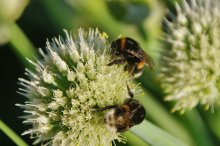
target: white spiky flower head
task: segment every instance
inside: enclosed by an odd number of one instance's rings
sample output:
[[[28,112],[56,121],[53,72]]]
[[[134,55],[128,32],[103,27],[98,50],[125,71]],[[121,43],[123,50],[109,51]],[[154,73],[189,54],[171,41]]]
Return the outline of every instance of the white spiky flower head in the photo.
[[[26,116],[24,123],[32,124],[32,129],[26,131],[24,134],[31,134],[31,137],[36,138],[35,144],[40,143],[40,142],[46,145],[49,144],[56,146],[60,145],[65,146],[69,145],[76,146],[110,146],[112,140],[117,140],[123,143],[125,139],[120,134],[108,129],[104,120],[105,111],[94,111],[95,108],[103,108],[110,105],[122,104],[125,99],[129,97],[127,92],[126,83],[127,81],[134,91],[136,86],[132,83],[129,73],[125,72],[122,65],[106,66],[111,60],[110,47],[105,34],[93,29],[86,31],[80,29],[78,35],[74,38],[71,33],[66,32],[66,38],[62,39],[61,37],[53,39],[51,43],[47,41],[46,54],[40,49],[40,52],[43,57],[42,61],[37,60],[36,62],[30,61],[36,68],[35,72],[27,69],[26,73],[29,77],[29,81],[20,77],[22,87],[19,92],[29,99],[24,105],[18,104],[18,105],[25,109]]]
[[[200,104],[204,105],[207,109],[215,103],[219,102],[220,96],[220,40],[220,2],[216,0],[192,0],[188,1],[184,0],[181,4],[176,4],[176,17],[173,21],[166,20],[168,29],[165,38],[169,44],[169,48],[162,53],[162,80],[162,84],[167,94],[166,100],[172,101],[176,101],[176,105],[174,106],[173,111],[181,111],[182,113],[187,109],[191,109]]]

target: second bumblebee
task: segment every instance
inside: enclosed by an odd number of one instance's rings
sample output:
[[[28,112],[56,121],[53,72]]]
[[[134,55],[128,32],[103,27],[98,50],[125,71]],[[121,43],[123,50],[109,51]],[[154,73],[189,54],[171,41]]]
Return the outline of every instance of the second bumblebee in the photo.
[[[134,126],[141,123],[144,119],[146,114],[145,108],[144,107],[138,100],[134,99],[134,95],[133,94],[130,90],[129,86],[127,84],[128,95],[129,93],[130,98],[126,99],[122,105],[113,105],[107,106],[99,110],[103,111],[107,110],[104,120],[110,130],[117,132],[122,132],[126,131],[133,126]]]

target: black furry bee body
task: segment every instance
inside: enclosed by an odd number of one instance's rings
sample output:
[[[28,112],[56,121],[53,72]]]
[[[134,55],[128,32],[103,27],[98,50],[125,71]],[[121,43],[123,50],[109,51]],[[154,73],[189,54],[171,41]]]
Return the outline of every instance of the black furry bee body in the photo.
[[[112,53],[112,54],[120,57],[120,59],[114,60],[108,64],[110,66],[115,64],[119,64],[126,63],[125,68],[125,70],[130,72],[132,75],[139,74],[141,75],[143,71],[145,65],[150,66],[148,67],[153,68],[154,64],[154,63],[150,56],[145,52],[143,50],[140,46],[138,42],[133,39],[129,37],[122,37],[117,39],[111,43]]]
[[[127,86],[129,96],[131,96],[121,105],[114,105],[108,106],[100,110],[108,110],[105,115],[104,121],[107,125],[109,129],[114,131],[117,132],[122,132],[126,131],[133,126],[139,124],[144,120],[146,113],[145,109],[140,103],[138,100],[133,99],[133,93],[131,92],[129,87]]]

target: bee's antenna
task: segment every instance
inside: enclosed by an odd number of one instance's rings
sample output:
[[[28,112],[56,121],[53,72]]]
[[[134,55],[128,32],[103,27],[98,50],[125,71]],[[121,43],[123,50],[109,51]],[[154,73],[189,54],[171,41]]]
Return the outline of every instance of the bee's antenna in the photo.
[[[131,98],[135,97],[134,96],[133,92],[131,92],[130,88],[127,83],[128,82],[126,82],[128,93]]]

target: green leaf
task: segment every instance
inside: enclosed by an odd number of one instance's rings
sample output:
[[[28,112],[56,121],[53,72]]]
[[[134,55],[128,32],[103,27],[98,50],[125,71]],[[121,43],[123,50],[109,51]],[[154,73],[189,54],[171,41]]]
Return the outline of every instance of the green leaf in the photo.
[[[138,98],[145,108],[147,112],[147,118],[149,118],[155,123],[165,130],[174,135],[179,139],[189,144],[190,145],[194,145],[195,143],[190,134],[190,130],[189,132],[184,125],[182,125],[174,118],[170,112],[168,112],[166,108],[161,104],[155,100],[156,98],[151,95],[145,88],[144,90],[144,94],[141,96],[136,97]]]
[[[4,122],[0,120],[0,130],[8,136],[13,142],[19,146],[28,146],[28,144],[23,141],[16,133],[7,126]]]
[[[137,136],[133,133],[129,131],[126,132],[122,134],[126,137],[127,141],[126,145],[133,146],[137,145],[138,146],[150,146],[145,142],[141,139],[141,138]]]
[[[213,146],[215,145],[212,138],[211,137],[209,129],[207,129],[207,123],[204,122],[199,112],[195,109],[186,113],[185,118],[186,121],[182,120],[187,126],[190,130],[191,134],[193,138],[196,142],[198,146]],[[215,128],[218,129],[217,125]]]
[[[130,129],[131,132],[138,136],[143,140],[148,143],[152,146],[186,146],[188,145],[184,143],[178,139],[162,130],[149,122],[146,120],[144,120],[141,124]]]

